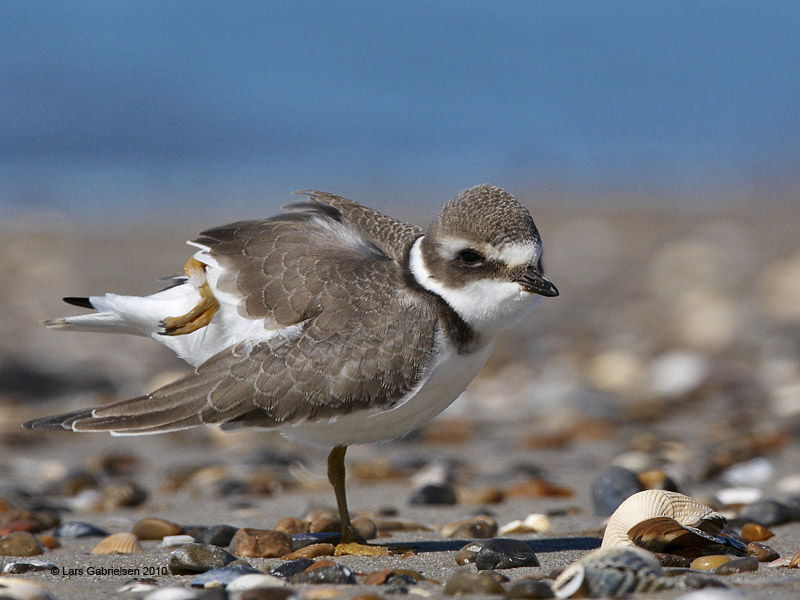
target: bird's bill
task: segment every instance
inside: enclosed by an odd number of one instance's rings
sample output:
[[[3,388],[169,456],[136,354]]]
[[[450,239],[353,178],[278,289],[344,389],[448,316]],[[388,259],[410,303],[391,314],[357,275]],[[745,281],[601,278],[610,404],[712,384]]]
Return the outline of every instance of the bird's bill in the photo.
[[[541,295],[547,297],[554,297],[559,295],[559,292],[555,285],[541,275],[535,267],[529,267],[522,276],[515,280],[525,291]]]

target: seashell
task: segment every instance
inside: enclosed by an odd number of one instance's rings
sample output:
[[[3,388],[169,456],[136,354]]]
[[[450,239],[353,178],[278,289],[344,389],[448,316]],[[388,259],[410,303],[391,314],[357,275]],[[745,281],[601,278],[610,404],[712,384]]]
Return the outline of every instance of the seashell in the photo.
[[[133,533],[123,532],[110,535],[102,540],[92,548],[91,554],[131,554],[139,552],[142,550],[139,540]]]
[[[726,518],[709,507],[683,494],[661,490],[647,490],[632,495],[619,506],[609,519],[605,532],[601,548],[607,548],[620,545],[637,545],[652,552],[671,553],[688,556],[720,553],[722,545],[727,552],[742,555],[746,554],[746,545],[736,539],[724,534],[723,530],[727,522]]]
[[[543,533],[549,531],[551,527],[550,521],[546,515],[539,513],[531,513],[523,520],[514,520],[501,527],[498,533],[501,535],[527,533]]]
[[[579,593],[578,597],[607,598],[618,598],[636,592],[651,592],[676,586],[675,580],[664,577],[664,571],[656,558],[648,552],[634,546],[614,546],[595,550],[573,563],[556,578],[551,587],[557,598],[569,598]]]

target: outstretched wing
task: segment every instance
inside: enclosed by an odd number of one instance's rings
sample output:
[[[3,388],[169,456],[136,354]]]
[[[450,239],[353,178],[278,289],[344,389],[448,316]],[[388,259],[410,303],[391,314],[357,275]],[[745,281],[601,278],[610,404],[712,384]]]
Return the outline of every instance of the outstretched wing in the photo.
[[[236,300],[241,317],[264,323],[265,334],[239,341],[212,356],[187,377],[147,395],[100,407],[32,421],[24,426],[34,429],[64,428],[79,431],[111,431],[122,434],[155,433],[206,424],[222,424],[226,426],[269,426],[326,418],[372,407],[390,407],[418,385],[430,363],[435,344],[436,315],[428,305],[403,289],[404,267],[390,255],[400,249],[381,245],[380,238],[367,236],[349,223],[336,205],[314,201],[289,207],[291,211],[272,220],[238,223],[204,232],[195,242],[208,262],[210,275],[216,270],[216,290]],[[409,230],[408,245],[417,237]]]

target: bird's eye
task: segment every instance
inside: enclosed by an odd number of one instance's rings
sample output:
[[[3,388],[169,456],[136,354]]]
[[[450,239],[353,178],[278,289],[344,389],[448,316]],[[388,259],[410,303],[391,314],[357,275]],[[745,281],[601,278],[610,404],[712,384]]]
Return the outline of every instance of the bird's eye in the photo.
[[[464,265],[469,266],[476,266],[481,265],[484,261],[484,257],[481,253],[471,249],[466,249],[459,252],[457,257],[459,261]]]

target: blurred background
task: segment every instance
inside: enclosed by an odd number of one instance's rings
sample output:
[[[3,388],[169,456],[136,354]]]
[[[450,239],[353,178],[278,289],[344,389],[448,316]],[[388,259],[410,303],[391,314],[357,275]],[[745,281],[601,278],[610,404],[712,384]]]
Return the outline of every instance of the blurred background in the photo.
[[[423,226],[462,188],[486,182],[506,188],[530,208],[543,234],[548,275],[562,291],[501,341],[485,372],[445,416],[460,422],[523,422],[522,448],[536,448],[539,439],[562,445],[590,434],[617,442],[607,454],[592,454],[599,466],[630,447],[656,452],[658,440],[679,440],[722,465],[681,475],[694,481],[737,463],[793,448],[800,415],[800,39],[800,8],[796,2],[350,2],[4,2],[0,6],[0,394],[6,439],[19,440],[18,425],[25,418],[145,392],[187,368],[151,340],[47,331],[37,321],[75,312],[59,301],[62,296],[156,291],[159,277],[178,273],[191,252],[182,243],[208,225],[267,216],[289,200],[291,189],[315,188],[340,194]]]

